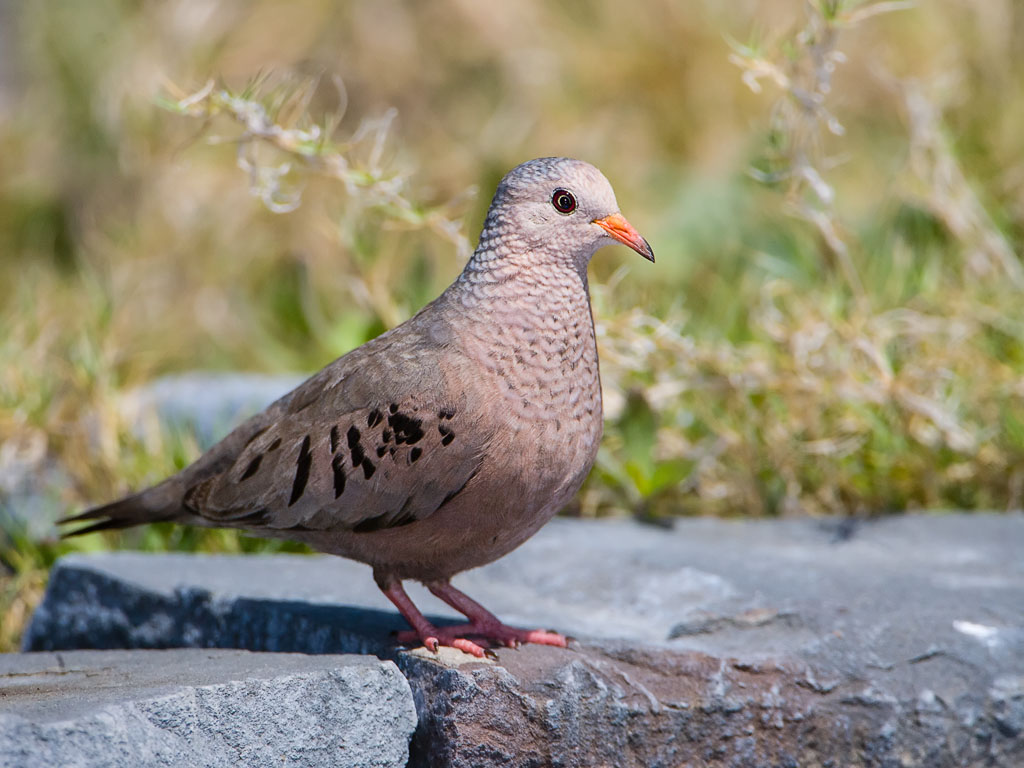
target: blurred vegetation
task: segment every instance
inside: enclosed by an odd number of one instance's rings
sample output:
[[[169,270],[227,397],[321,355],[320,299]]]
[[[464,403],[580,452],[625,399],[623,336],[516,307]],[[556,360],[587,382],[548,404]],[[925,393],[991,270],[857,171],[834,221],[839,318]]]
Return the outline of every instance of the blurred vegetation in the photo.
[[[453,280],[473,243],[494,186],[505,170],[529,157],[564,154],[593,161],[613,181],[623,211],[656,247],[654,267],[619,249],[606,249],[591,264],[606,397],[606,442],[573,514],[872,515],[919,508],[1019,509],[1024,481],[1024,315],[1020,258],[1024,229],[1024,68],[1024,8],[1012,0],[903,2],[644,2],[478,4],[455,0],[331,3],[320,0],[235,3],[41,0],[0,6],[0,651],[12,649],[54,558],[65,551],[122,546],[239,551],[282,547],[228,533],[155,527],[64,542],[35,534],[10,508],[29,490],[48,519],[158,480],[198,455],[188,434],[139,438],[120,405],[124,393],[164,373],[185,370],[311,371],[410,315]]]

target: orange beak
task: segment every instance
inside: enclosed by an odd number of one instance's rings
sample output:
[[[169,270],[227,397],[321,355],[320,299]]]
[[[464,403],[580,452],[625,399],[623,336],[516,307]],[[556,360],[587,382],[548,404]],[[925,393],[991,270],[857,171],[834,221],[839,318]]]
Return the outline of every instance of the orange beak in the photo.
[[[620,213],[614,213],[606,217],[594,220],[593,223],[603,228],[610,237],[628,246],[645,258],[653,263],[655,259],[653,251],[649,244],[629,223]]]

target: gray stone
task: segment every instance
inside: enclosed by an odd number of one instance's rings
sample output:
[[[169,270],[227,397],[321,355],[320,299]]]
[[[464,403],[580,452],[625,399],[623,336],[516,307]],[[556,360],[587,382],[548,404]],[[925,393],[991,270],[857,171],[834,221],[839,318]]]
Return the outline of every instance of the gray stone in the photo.
[[[273,375],[195,371],[162,377],[125,394],[118,406],[124,418],[130,423],[137,438],[158,445],[169,435],[189,435],[194,437],[200,449],[205,450],[246,418],[258,412],[307,378],[301,374]],[[66,471],[48,453],[43,435],[30,435],[21,440],[8,440],[0,445],[0,542],[14,534],[36,541],[54,536],[54,522],[68,513],[67,500],[63,498],[71,480]],[[0,40],[4,34],[0,23]],[[4,7],[0,2],[0,18]]]
[[[258,412],[305,380],[309,375],[295,374],[275,375],[194,371],[164,376],[126,394],[120,404],[121,411],[135,426],[135,432],[141,439],[156,438],[168,431],[194,434],[201,449],[205,450],[246,418]]]
[[[630,522],[556,520],[516,552],[489,566],[456,578],[456,583],[512,624],[557,628],[580,638],[569,651],[541,648],[498,651],[499,664],[445,665],[412,653],[396,657],[413,688],[420,717],[412,763],[420,765],[787,765],[1022,765],[1024,756],[1024,515],[907,516],[839,528],[807,520],[729,522],[687,519],[668,532]],[[239,558],[121,553],[63,558],[54,570],[46,598],[24,639],[27,648],[200,645],[314,652],[391,652],[388,633],[403,624],[377,590],[365,566],[334,558],[285,556]],[[428,609],[440,606],[423,590],[412,590],[414,600]]]
[[[408,684],[392,663],[361,656],[309,656],[294,654],[255,654],[242,651],[184,649],[161,651],[86,651],[0,655],[0,767],[9,768],[36,766],[359,766],[405,766],[416,717]]]
[[[0,548],[11,546],[9,539],[16,537],[37,541],[53,536],[55,520],[67,513],[67,503],[63,496],[71,481],[69,476],[47,452],[46,440],[34,434],[23,439],[10,439],[0,443]]]

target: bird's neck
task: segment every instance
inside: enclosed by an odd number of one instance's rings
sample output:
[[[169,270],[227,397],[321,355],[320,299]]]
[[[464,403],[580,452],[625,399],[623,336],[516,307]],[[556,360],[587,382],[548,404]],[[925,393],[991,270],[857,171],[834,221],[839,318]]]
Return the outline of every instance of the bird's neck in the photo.
[[[450,298],[462,312],[487,325],[506,323],[514,327],[535,330],[547,329],[550,335],[571,327],[578,319],[585,318],[587,326],[592,328],[590,301],[586,265],[589,259],[553,258],[540,261],[536,254],[509,252],[497,257],[478,249],[450,290]]]
[[[585,268],[579,272],[570,261],[537,264],[536,253],[519,258],[515,253],[505,253],[501,259],[473,259],[445,296],[452,310],[464,317],[463,349],[493,377],[494,383],[507,397],[510,412],[536,421],[559,415],[570,418],[600,417],[600,386],[597,353]]]

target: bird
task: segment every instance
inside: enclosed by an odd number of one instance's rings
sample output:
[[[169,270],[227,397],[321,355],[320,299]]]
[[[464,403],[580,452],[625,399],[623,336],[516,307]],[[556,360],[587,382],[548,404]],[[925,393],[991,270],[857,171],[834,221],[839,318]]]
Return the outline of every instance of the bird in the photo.
[[[399,643],[420,643],[432,652],[447,645],[477,657],[493,654],[492,645],[514,647],[527,643],[567,647],[567,637],[554,631],[513,628],[449,583],[454,575],[498,559],[523,543],[573,498],[594,464],[603,429],[601,382],[587,271],[593,253],[605,244],[622,243],[654,263],[653,248],[620,213],[611,184],[595,166],[569,157],[546,157],[522,163],[502,177],[487,212],[478,245],[459,276],[442,294],[410,319],[344,355],[239,426],[183,470],[152,487],[59,521],[89,524],[64,534],[68,536],[164,521],[196,526],[240,529],[248,534],[290,540],[370,565],[377,585],[413,629],[398,634]],[[415,580],[468,619],[463,625],[435,626],[413,604],[402,584]]]

